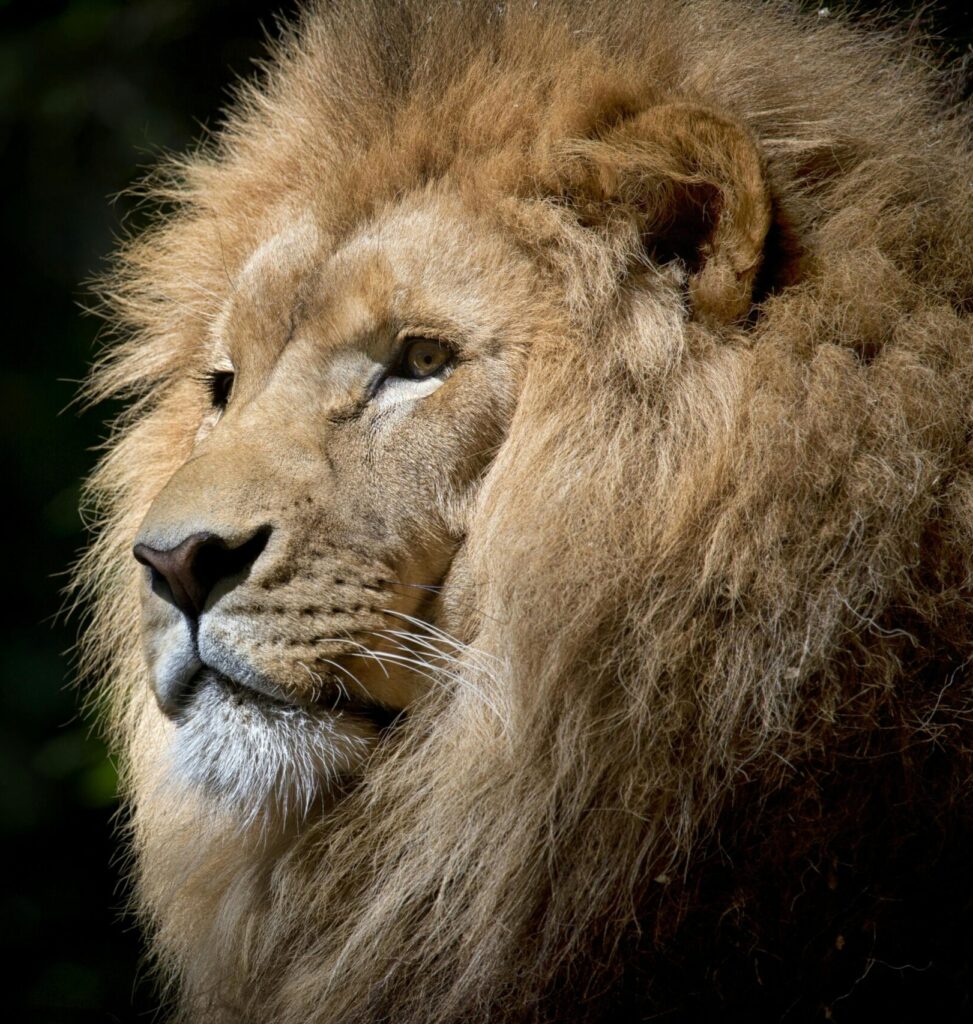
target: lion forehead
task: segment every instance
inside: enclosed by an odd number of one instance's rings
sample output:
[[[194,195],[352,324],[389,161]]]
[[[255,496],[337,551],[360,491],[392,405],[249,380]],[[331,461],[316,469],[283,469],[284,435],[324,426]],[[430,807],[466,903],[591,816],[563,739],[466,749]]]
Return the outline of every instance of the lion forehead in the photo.
[[[240,274],[240,283],[246,283],[290,269],[296,265],[305,266],[316,254],[321,242],[322,234],[311,211],[304,210],[280,215],[283,220],[270,235],[258,243],[243,265]]]
[[[232,334],[231,321],[243,309],[250,310],[268,291],[272,299],[283,290],[294,290],[299,281],[318,260],[323,238],[323,234],[310,208],[300,210],[286,209],[271,219],[269,233],[265,232],[247,250],[239,270],[233,272],[225,267],[226,293],[213,319],[210,334],[211,340],[218,345],[225,344]]]

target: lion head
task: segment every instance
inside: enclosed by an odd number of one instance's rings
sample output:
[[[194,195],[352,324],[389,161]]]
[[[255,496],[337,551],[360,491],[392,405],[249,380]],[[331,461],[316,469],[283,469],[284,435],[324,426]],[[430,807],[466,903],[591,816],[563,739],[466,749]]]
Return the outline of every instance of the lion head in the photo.
[[[312,8],[206,150],[169,168],[156,187],[175,210],[124,249],[105,295],[126,335],[94,373],[94,393],[134,396],[92,487],[106,520],[82,572],[98,603],[86,640],[125,762],[139,906],[188,1019],[302,1022],[602,1019],[613,1014],[833,1007],[881,952],[911,941],[956,972],[963,956],[921,916],[940,901],[928,866],[968,834],[973,561],[971,432],[973,225],[963,124],[940,115],[923,62],[826,18],[808,22],[774,7],[653,0],[640,4],[349,3]],[[956,915],[968,909],[970,886],[946,874]]]

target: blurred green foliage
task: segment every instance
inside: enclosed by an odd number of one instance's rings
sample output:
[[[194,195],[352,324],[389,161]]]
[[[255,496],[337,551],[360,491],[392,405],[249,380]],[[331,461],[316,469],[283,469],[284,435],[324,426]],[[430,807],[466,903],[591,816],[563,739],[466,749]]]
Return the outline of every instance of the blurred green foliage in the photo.
[[[96,350],[98,322],[80,314],[80,304],[90,301],[83,283],[99,272],[119,233],[137,229],[145,214],[121,194],[164,149],[182,149],[216,121],[234,75],[246,74],[278,12],[291,13],[295,0],[0,0],[0,149],[5,180],[3,222],[9,252],[2,323],[7,342],[0,377],[0,476],[9,497],[2,577],[7,581],[0,650],[0,836],[14,859],[0,898],[2,961],[17,969],[11,985],[13,1019],[38,1024],[132,1020],[151,1015],[156,1004],[148,985],[138,983],[141,943],[132,921],[124,916],[123,872],[110,821],[115,809],[115,771],[90,721],[81,714],[70,654],[78,624],[58,616],[66,571],[83,542],[78,483],[90,469],[111,408],[80,412],[71,402]],[[939,4],[922,16],[954,57],[969,60],[973,15],[970,4]]]

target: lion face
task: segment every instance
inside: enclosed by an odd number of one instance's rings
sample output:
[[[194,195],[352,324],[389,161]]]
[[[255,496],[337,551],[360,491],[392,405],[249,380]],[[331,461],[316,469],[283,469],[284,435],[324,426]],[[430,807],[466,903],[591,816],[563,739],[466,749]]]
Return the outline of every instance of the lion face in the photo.
[[[424,692],[431,674],[424,668],[436,646],[421,624],[435,618],[438,591],[459,548],[485,467],[503,437],[516,397],[526,343],[524,322],[510,316],[511,302],[527,283],[517,255],[498,235],[470,228],[460,205],[441,198],[399,206],[335,248],[316,227],[310,213],[290,217],[254,248],[217,315],[188,400],[197,402],[199,427],[191,453],[155,499],[138,532],[134,554],[143,565],[142,623],[145,654],[158,707],[173,722],[167,754],[172,772],[207,792],[255,807],[273,798],[282,806],[301,805],[360,766],[385,724]]]

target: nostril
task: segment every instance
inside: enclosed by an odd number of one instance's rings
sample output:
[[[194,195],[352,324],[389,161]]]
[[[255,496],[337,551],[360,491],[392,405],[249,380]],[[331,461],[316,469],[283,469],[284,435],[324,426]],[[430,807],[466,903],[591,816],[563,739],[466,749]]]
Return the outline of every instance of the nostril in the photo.
[[[156,589],[189,618],[195,619],[203,612],[208,598],[217,584],[229,578],[245,573],[253,564],[265,548],[271,532],[269,525],[257,529],[243,544],[231,545],[226,539],[214,533],[204,532],[194,533],[171,549],[158,549],[143,543],[136,544],[132,552],[137,560],[151,569],[154,583],[164,582],[165,586]]]
[[[246,572],[256,561],[266,546],[270,533],[270,527],[263,527],[244,543],[231,548],[223,539],[211,535],[210,539],[196,550],[193,568],[193,573],[201,587],[208,595],[219,582]]]

